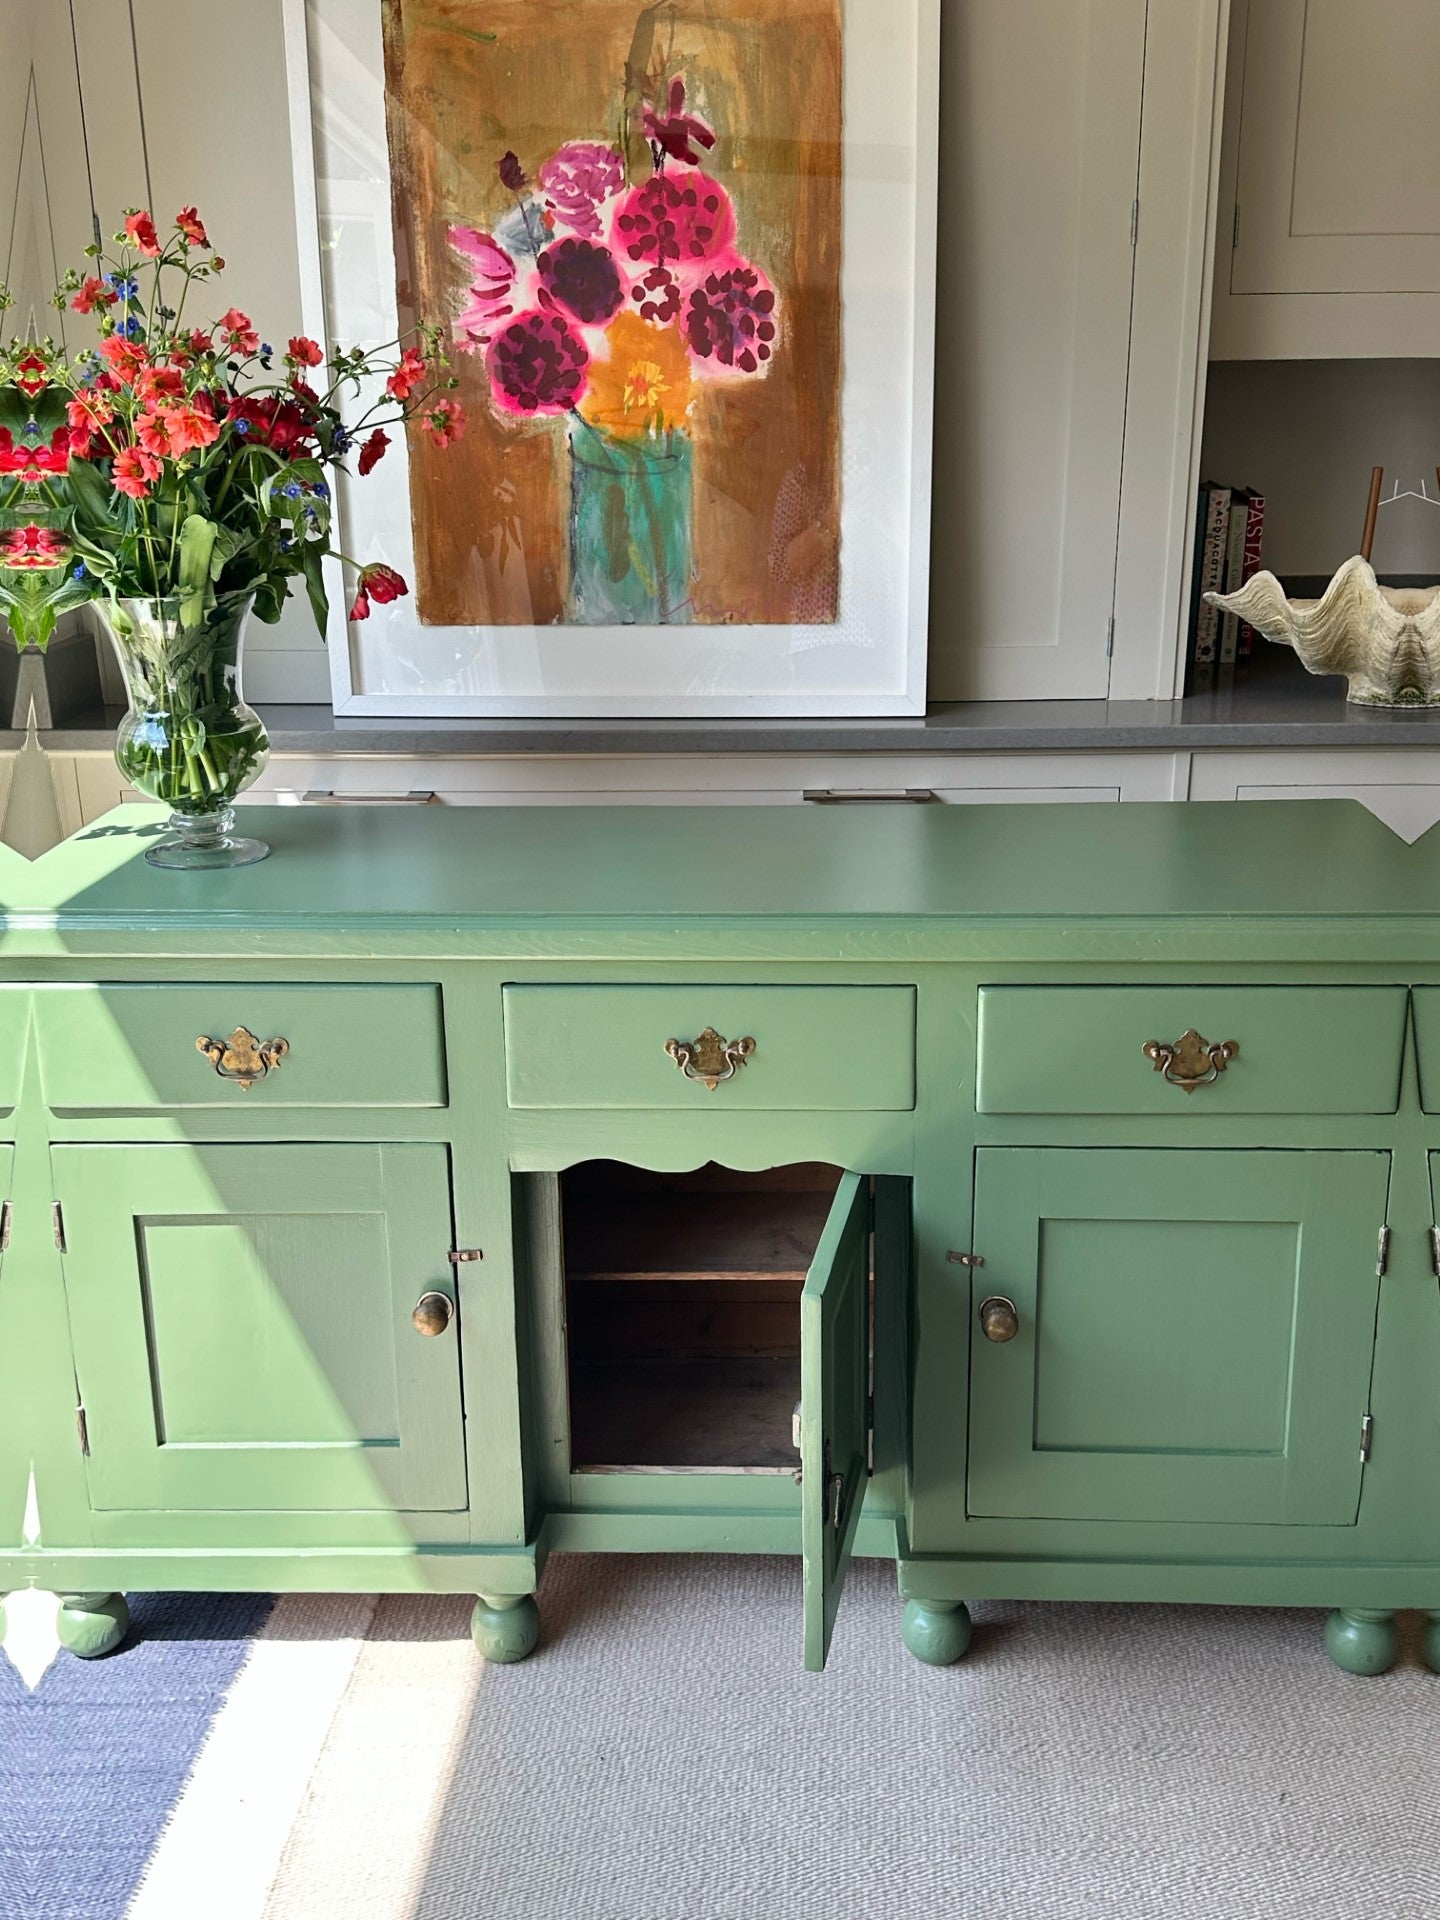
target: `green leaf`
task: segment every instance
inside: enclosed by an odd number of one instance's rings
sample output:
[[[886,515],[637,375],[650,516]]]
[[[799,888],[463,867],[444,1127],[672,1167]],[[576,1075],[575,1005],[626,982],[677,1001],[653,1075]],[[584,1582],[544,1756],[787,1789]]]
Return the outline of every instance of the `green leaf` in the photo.
[[[300,549],[301,566],[305,579],[308,596],[322,642],[326,638],[328,619],[328,596],[324,585],[321,548],[310,543]]]
[[[201,515],[189,514],[180,524],[178,545],[177,584],[182,602],[181,617],[185,626],[197,626],[202,619],[211,583],[210,566],[218,529],[215,524]]]

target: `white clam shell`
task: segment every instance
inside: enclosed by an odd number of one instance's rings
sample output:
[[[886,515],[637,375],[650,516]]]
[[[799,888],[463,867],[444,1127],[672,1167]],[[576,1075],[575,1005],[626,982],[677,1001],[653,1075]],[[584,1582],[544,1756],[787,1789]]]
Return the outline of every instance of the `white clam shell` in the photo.
[[[1361,705],[1440,705],[1440,586],[1396,590],[1380,586],[1370,564],[1358,554],[1348,559],[1334,575],[1321,600],[1289,600],[1271,572],[1258,572],[1237,594],[1205,593],[1206,602],[1236,614],[1271,642],[1290,645],[1311,674],[1344,674],[1348,680],[1347,700]]]

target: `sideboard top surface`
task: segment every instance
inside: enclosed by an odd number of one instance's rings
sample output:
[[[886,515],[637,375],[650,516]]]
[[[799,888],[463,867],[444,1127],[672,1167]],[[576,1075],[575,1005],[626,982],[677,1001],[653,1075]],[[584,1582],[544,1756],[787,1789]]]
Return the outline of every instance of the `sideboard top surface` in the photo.
[[[357,809],[246,808],[246,826],[272,843],[272,857],[257,866],[208,874],[156,871],[141,856],[165,820],[161,808],[121,807],[35,861],[0,866],[5,914],[10,927],[344,926],[433,924],[436,928],[604,923],[735,925],[874,920],[1198,920],[1429,916],[1440,900],[1440,831],[1409,847],[1359,804],[1346,799],[1266,803],[802,808],[671,808]]]

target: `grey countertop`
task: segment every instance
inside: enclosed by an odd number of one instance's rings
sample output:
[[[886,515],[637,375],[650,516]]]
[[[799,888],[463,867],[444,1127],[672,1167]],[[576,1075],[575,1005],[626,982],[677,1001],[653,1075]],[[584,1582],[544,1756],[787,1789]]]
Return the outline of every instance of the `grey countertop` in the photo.
[[[1440,709],[1380,710],[1347,706],[1343,679],[1309,677],[1291,654],[1275,649],[1263,654],[1234,684],[1177,701],[1067,701],[938,703],[917,719],[621,720],[336,718],[326,706],[268,706],[261,710],[276,753],[435,756],[604,753],[623,754],[1062,752],[1093,750],[1195,750],[1209,748],[1440,746]],[[119,709],[104,709],[39,734],[42,745],[53,752],[95,751],[108,745],[120,716]]]

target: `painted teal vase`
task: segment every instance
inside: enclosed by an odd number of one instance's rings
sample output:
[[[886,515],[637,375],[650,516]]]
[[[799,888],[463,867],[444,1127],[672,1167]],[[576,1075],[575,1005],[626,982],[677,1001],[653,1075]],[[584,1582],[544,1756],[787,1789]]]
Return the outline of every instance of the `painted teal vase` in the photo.
[[[690,436],[675,430],[637,438],[618,438],[576,419],[570,431],[571,479],[567,621],[585,626],[688,624],[692,613],[693,463]]]

